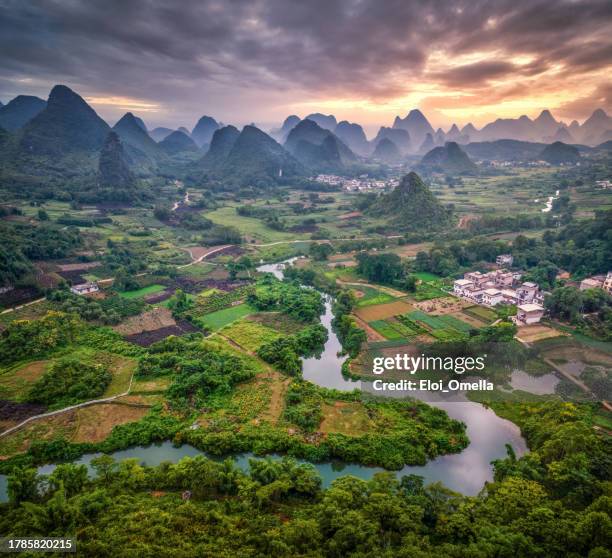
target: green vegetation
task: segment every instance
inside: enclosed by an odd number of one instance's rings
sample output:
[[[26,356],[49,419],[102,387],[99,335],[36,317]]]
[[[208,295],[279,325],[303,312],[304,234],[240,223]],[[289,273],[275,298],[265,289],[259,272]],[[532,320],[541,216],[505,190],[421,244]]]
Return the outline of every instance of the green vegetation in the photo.
[[[259,280],[254,291],[248,297],[249,303],[260,311],[269,311],[278,310],[302,322],[311,322],[324,312],[324,307],[321,295],[313,289],[304,289],[297,284],[285,281],[280,281],[269,275]]]
[[[58,259],[66,256],[82,245],[82,239],[78,230],[72,227],[65,229],[49,224],[34,226],[23,223],[13,223],[2,220],[0,224],[0,286],[12,284],[33,271],[31,261],[46,259]]]
[[[280,337],[268,343],[262,344],[256,353],[264,360],[272,364],[278,369],[291,376],[298,376],[301,374],[302,364],[299,356],[309,356],[321,351],[327,339],[327,331],[322,324],[318,324],[305,327],[299,332],[293,335]]]
[[[278,338],[281,334],[273,329],[254,321],[240,320],[226,327],[221,330],[222,335],[230,339],[240,346],[250,351],[256,351],[260,346],[271,342]]]
[[[210,313],[200,317],[195,320],[198,324],[205,328],[215,331],[222,328],[235,321],[246,316],[254,311],[253,307],[248,304],[244,303]]]
[[[357,308],[381,304],[392,301],[393,297],[389,294],[368,286],[355,287],[364,295],[358,298],[355,304]]]
[[[64,358],[52,364],[39,380],[35,383],[27,396],[27,401],[46,405],[52,408],[60,408],[101,396],[109,385],[113,377],[103,364],[86,364],[73,358]]]
[[[120,293],[120,296],[127,299],[134,299],[143,298],[148,295],[160,292],[166,289],[165,285],[158,284],[154,284],[138,289],[125,291]]]
[[[447,227],[450,223],[451,213],[448,209],[444,208],[416,173],[412,172],[402,178],[401,182],[392,192],[383,195],[367,210],[369,214],[389,219],[389,225],[395,229],[409,231],[430,231]]]
[[[66,313],[76,313],[83,319],[89,321],[95,321],[104,324],[117,324],[123,319],[127,317],[139,314],[144,309],[144,303],[140,297],[123,296],[128,293],[122,293],[122,295],[113,295],[100,299],[94,299],[74,294],[67,289],[63,290],[58,289],[48,295],[48,300],[59,303],[59,310]]]
[[[41,319],[32,321],[26,320],[15,321],[9,325],[0,338],[0,364],[4,365],[23,360],[47,355],[56,348],[65,346],[75,340],[79,327],[78,321],[70,315],[57,312],[49,312]]]

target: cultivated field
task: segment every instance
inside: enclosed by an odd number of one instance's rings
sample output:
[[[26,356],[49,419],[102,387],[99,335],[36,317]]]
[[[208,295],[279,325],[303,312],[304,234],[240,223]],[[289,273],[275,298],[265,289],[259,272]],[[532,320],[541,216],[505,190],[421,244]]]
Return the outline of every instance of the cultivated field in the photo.
[[[530,343],[550,338],[561,336],[563,335],[563,333],[550,327],[543,325],[535,324],[533,325],[523,326],[519,328],[516,337],[523,342]]]
[[[410,303],[404,300],[397,300],[393,302],[361,307],[357,308],[354,312],[357,316],[367,322],[383,319],[397,315],[404,314],[413,310],[415,308]]]

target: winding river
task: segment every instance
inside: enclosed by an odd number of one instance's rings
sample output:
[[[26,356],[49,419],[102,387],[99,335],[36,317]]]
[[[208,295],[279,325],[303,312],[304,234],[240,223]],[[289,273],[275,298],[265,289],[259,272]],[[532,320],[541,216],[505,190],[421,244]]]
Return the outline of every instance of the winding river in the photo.
[[[499,417],[491,410],[478,403],[469,401],[463,394],[457,394],[444,398],[425,392],[410,392],[416,397],[444,410],[453,418],[465,422],[470,443],[462,453],[441,456],[422,466],[406,466],[397,475],[416,474],[423,476],[426,483],[440,481],[449,488],[467,495],[476,495],[482,488],[485,482],[493,479],[492,461],[506,456],[506,444],[510,444],[518,457],[528,450],[516,424]],[[325,311],[320,320],[328,330],[329,335],[323,351],[319,358],[314,357],[303,360],[303,375],[305,379],[323,387],[345,390],[363,389],[365,382],[344,378],[340,370],[345,357],[337,356],[341,351],[341,345],[331,326],[332,317],[331,298],[325,294]],[[164,461],[176,462],[186,456],[193,456],[204,453],[191,446],[174,447],[170,441],[159,445],[144,447],[136,447],[112,453],[116,459],[137,458],[148,465],[156,465]],[[335,478],[350,474],[366,480],[384,469],[344,463],[320,463],[314,465],[322,477],[324,486],[328,486]],[[279,264],[267,264],[257,267],[258,271],[273,273],[277,278],[282,278],[284,265],[297,259],[293,258]],[[251,453],[233,456],[238,466],[246,470]],[[0,500],[6,499],[6,478],[0,475]],[[75,462],[88,465],[97,454],[86,454]],[[51,464],[39,468],[40,474],[48,474],[55,467]]]

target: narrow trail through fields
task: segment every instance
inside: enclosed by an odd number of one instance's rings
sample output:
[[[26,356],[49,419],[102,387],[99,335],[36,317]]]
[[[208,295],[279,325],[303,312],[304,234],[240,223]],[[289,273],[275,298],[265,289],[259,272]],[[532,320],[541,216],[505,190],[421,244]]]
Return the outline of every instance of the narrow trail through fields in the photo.
[[[560,374],[567,379],[572,382],[576,385],[582,390],[590,394],[592,393],[591,389],[582,381],[566,371],[549,359],[543,359],[545,363],[553,368]],[[609,411],[612,411],[612,405],[607,401],[603,400],[601,403],[604,408]]]
[[[134,373],[132,373],[127,391],[110,397],[87,401],[57,410],[32,416],[18,424],[0,433],[0,438],[18,430],[29,423],[40,419],[58,415],[66,412],[85,407],[103,403],[107,403],[122,397],[129,395],[132,387]]]

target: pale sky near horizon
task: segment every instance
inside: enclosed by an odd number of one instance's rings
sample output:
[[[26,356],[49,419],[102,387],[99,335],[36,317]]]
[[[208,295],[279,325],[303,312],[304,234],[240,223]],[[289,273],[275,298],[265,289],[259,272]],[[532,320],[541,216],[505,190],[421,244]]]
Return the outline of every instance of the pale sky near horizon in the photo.
[[[420,108],[435,127],[472,122],[478,127],[498,117],[535,116],[548,107],[556,118],[569,122],[574,118],[582,121],[598,107],[612,113],[612,2],[608,0],[475,0],[453,1],[357,0],[231,0],[186,0],[172,4],[161,0],[0,0],[0,99],[5,103],[17,94],[31,94],[46,98],[53,84],[64,83],[86,98],[111,125],[127,110],[142,117],[149,126],[192,127],[199,116],[207,114],[226,123],[241,125],[254,122],[266,129],[281,122],[287,115],[320,112],[362,124],[370,136],[379,125],[390,125],[396,115],[404,116],[412,108]]]

